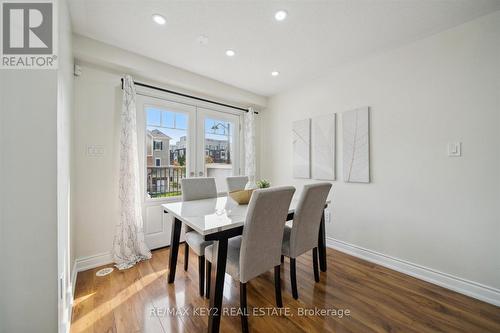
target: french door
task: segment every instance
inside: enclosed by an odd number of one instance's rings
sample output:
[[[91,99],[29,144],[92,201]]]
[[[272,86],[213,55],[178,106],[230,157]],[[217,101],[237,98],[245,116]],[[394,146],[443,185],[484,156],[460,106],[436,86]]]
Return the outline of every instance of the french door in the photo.
[[[143,209],[144,231],[147,245],[152,249],[169,245],[172,219],[168,214],[163,214],[162,203],[180,200],[182,189],[180,184],[181,178],[192,177],[212,177],[216,178],[217,192],[222,193],[227,191],[225,177],[233,175],[239,175],[240,171],[241,150],[240,145],[241,128],[240,123],[241,119],[240,115],[228,113],[174,101],[139,95],[137,99],[137,117],[140,169],[142,176],[141,184],[144,191]]]
[[[223,113],[207,109],[197,108],[197,165],[196,169],[199,176],[214,177],[216,182],[217,190],[220,193],[227,192],[226,177],[240,174],[240,117],[232,114]]]

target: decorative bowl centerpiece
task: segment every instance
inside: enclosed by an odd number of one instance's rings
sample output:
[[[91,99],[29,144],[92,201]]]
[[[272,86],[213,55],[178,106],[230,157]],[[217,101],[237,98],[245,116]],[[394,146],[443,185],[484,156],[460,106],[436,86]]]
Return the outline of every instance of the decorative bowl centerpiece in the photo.
[[[250,189],[248,190],[240,190],[229,192],[229,196],[240,205],[244,205],[248,204],[251,198],[254,189]]]
[[[238,190],[230,192],[229,191],[229,196],[240,205],[244,205],[248,204],[251,198],[252,194],[255,189],[269,188],[270,186],[270,182],[264,179],[262,179],[253,184],[257,188],[251,188],[254,186],[248,186],[252,184],[252,183],[253,182],[248,182],[245,189],[243,190]]]

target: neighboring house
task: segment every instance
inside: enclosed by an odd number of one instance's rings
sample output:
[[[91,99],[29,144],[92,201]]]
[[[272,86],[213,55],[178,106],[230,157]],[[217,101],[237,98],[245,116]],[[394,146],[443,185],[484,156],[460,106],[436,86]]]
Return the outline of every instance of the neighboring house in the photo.
[[[170,137],[157,129],[152,130],[148,130],[146,142],[147,150],[147,187],[148,193],[152,196],[158,193],[164,193],[169,191],[169,184],[168,180],[170,177],[170,171],[168,167],[170,166],[170,143],[171,137]]]
[[[186,149],[187,145],[187,143],[186,136],[182,136],[179,141],[172,145],[171,144],[170,151],[170,159],[172,162],[177,161],[180,165],[184,164],[179,162],[183,160],[185,164]]]
[[[230,155],[227,150],[229,149],[227,140],[219,140],[207,138],[205,140],[205,156],[210,157],[214,163],[230,163]],[[186,154],[186,149],[187,145],[186,136],[182,136],[179,141],[172,145],[170,149],[170,157],[171,161],[178,161],[183,158]]]
[[[149,129],[147,132],[147,166],[149,167],[170,166],[170,153],[169,151],[171,138],[159,130],[155,129],[151,131]]]
[[[228,151],[229,147],[227,140],[219,140],[206,138],[205,141],[205,156],[210,156],[214,163],[230,163],[230,155]]]

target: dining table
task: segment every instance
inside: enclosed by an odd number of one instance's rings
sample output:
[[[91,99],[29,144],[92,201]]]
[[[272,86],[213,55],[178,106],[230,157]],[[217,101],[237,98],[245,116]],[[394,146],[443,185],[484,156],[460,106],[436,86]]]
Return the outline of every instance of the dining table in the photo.
[[[246,217],[248,206],[239,204],[227,195],[215,198],[167,203],[162,205],[164,212],[173,216],[173,222],[171,228],[171,237],[169,257],[168,283],[173,283],[175,278],[181,231],[183,223],[203,236],[205,241],[214,241],[214,247],[211,278],[208,317],[208,333],[219,332],[222,309],[222,303],[228,244],[230,238],[242,235]],[[321,219],[318,237],[319,267],[322,272],[327,271],[326,252],[325,220],[323,211]],[[294,197],[291,202],[286,220],[293,220],[294,212],[298,205],[298,198]],[[325,209],[330,202],[326,201]]]

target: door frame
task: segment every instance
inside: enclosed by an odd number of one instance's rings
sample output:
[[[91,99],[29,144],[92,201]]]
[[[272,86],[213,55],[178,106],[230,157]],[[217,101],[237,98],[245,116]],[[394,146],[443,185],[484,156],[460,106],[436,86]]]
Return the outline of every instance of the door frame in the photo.
[[[200,136],[204,140],[204,132],[199,136],[198,122],[199,114],[211,114],[220,119],[238,119],[238,134],[234,137],[237,142],[237,157],[232,159],[238,164],[234,168],[233,174],[237,175],[242,172],[241,167],[244,163],[244,151],[242,126],[243,122],[243,112],[224,107],[215,107],[207,102],[192,103],[192,101],[178,96],[173,96],[167,93],[161,93],[145,88],[137,87],[136,111],[137,121],[137,138],[138,142],[139,166],[141,176],[140,183],[142,194],[142,214],[145,228],[148,221],[148,212],[164,203],[180,201],[180,196],[175,197],[155,198],[149,198],[147,194],[147,169],[146,144],[147,140],[146,133],[146,114],[145,107],[150,106],[155,106],[161,109],[166,109],[178,113],[184,113],[188,114],[188,122],[187,135],[188,145],[186,151],[186,177],[196,177],[197,173],[197,160],[202,153],[204,157],[204,141],[202,145],[201,153],[197,153]],[[154,234],[148,236],[145,229],[144,231],[149,241],[148,246],[152,249],[168,246],[170,241],[169,234],[171,230],[170,226],[174,219],[169,214],[165,214],[160,208],[161,218],[161,222],[164,228],[162,232],[167,236],[163,237],[155,237]],[[184,241],[184,231],[181,232],[181,241]]]
[[[177,113],[182,113],[188,115],[187,138],[188,144],[186,148],[186,176],[196,172],[196,138],[197,134],[196,127],[196,107],[177,102],[166,100],[151,96],[138,95],[136,100],[138,148],[140,171],[142,175],[140,182],[144,204],[152,203],[156,204],[179,201],[179,197],[149,198],[147,194],[147,185],[146,181],[147,175],[147,159],[145,153],[147,148],[146,125],[146,113],[145,109],[149,106],[156,107]]]

